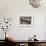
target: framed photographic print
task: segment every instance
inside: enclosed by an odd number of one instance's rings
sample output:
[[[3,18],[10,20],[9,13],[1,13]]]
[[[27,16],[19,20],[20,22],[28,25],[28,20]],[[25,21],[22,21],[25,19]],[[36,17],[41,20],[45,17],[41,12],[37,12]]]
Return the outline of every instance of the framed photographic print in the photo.
[[[19,23],[18,21],[19,25],[20,26],[33,26],[33,16],[19,16]]]

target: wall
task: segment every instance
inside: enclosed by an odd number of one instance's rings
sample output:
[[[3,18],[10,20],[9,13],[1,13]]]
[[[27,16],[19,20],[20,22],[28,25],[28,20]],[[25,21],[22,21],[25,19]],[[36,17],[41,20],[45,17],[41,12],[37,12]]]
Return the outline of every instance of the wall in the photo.
[[[45,20],[45,16],[44,15],[46,15],[46,9],[45,8],[33,8],[29,4],[28,0],[0,0],[0,16],[6,16],[7,17],[8,16],[8,17],[13,17],[13,23],[12,23],[12,26],[9,32],[10,33],[17,38],[15,38],[20,40],[27,40],[29,37],[32,37],[35,34],[37,35],[37,37],[39,40],[44,40],[45,38],[44,38],[44,30],[46,29],[44,28],[45,26],[44,26],[45,25],[45,21],[44,20]],[[21,27],[17,25],[17,21],[19,20],[17,18],[19,15],[30,15],[34,17],[34,20],[33,20],[34,21],[33,23],[34,23],[32,27]],[[2,39],[2,36],[0,37],[0,39]],[[25,2],[25,1],[27,1]],[[2,35],[2,34],[1,35]]]
[[[28,37],[32,37],[35,33],[36,34],[38,39],[41,40],[45,39],[44,38],[44,16],[34,16],[33,24],[32,28],[31,26],[27,27],[23,27],[16,24],[18,24],[17,21],[19,20],[14,18],[12,25],[12,27],[11,31],[10,31],[12,35],[16,37],[16,38],[20,40],[24,40],[25,39],[26,40],[30,38]],[[14,22],[15,21],[17,22]]]
[[[44,39],[46,39],[46,17],[45,15],[45,19],[44,30]]]
[[[44,19],[45,17],[44,16],[33,16],[33,26],[27,26],[27,27],[23,27],[23,26],[18,25],[18,18],[14,16],[12,21],[12,26],[10,27],[10,31],[7,32],[10,33],[10,35],[11,35],[16,38],[17,40],[26,40],[29,39],[29,36],[31,38],[34,34],[37,35],[37,39],[42,40],[44,39],[44,30],[45,28],[44,28],[44,25],[45,23],[44,23]],[[2,32],[3,35],[4,35],[3,31],[0,29],[0,32]],[[3,39],[4,37],[0,36],[1,38],[0,39]],[[4,18],[2,17],[2,18]],[[3,20],[3,19],[2,19]],[[1,34],[1,33],[0,34]]]

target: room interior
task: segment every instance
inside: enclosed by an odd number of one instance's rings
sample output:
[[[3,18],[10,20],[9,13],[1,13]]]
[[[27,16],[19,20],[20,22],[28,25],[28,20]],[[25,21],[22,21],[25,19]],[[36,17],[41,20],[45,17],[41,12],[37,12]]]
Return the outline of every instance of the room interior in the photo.
[[[42,2],[42,5],[40,4],[40,6],[39,5],[37,6],[37,4],[35,6],[34,5],[33,6],[31,6],[31,3],[30,0],[0,0],[0,44],[1,46],[46,46],[46,5],[45,5],[45,0]],[[34,3],[35,4],[35,3]]]

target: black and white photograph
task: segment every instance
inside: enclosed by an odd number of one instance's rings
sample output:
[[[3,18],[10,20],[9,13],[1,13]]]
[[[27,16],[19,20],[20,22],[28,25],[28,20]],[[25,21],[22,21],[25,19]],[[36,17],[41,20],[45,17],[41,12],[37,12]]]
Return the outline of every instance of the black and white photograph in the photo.
[[[28,17],[24,16],[26,17],[20,17],[20,24],[25,24],[26,25],[31,24],[31,18],[33,17]]]
[[[19,16],[19,25],[22,26],[32,26],[33,24],[33,16]]]

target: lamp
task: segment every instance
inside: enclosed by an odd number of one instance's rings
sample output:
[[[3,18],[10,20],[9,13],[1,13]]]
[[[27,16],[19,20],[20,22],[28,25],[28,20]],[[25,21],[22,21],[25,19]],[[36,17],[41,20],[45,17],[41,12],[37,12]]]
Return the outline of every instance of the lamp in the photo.
[[[29,4],[34,8],[38,8],[39,7],[43,4],[43,0],[29,0]]]

